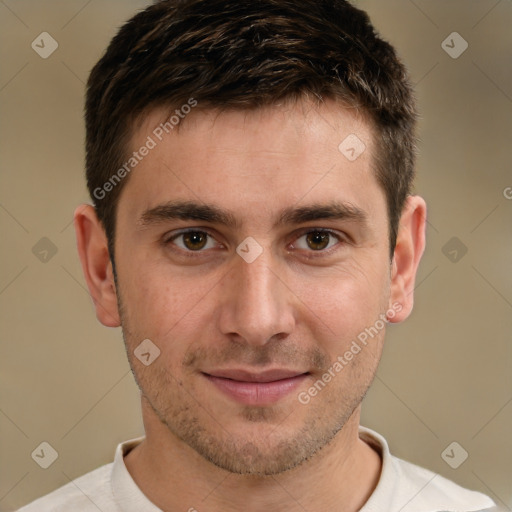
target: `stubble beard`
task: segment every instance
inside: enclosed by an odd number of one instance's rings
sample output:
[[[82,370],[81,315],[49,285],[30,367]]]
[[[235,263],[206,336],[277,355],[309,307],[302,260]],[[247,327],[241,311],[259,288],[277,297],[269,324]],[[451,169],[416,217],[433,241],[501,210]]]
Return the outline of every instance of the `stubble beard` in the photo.
[[[326,449],[349,420],[364,398],[376,373],[376,368],[356,368],[355,372],[361,379],[361,370],[364,375],[357,387],[347,394],[347,388],[325,389],[310,404],[304,405],[297,401],[291,412],[286,413],[279,423],[277,406],[258,407],[254,406],[242,406],[239,416],[249,424],[261,423],[267,431],[269,423],[274,425],[267,436],[249,439],[238,433],[230,431],[228,418],[216,417],[193,396],[193,390],[187,389],[166,368],[153,363],[150,367],[141,368],[132,353],[138,339],[130,329],[127,315],[118,292],[118,302],[124,342],[129,362],[136,382],[143,396],[157,417],[173,436],[192,449],[203,458],[217,467],[235,474],[259,477],[268,477],[288,471],[299,466],[312,458],[319,452]],[[304,407],[311,408],[302,425],[292,430],[287,424],[296,412],[302,412]],[[350,385],[350,379],[345,379],[345,383]]]

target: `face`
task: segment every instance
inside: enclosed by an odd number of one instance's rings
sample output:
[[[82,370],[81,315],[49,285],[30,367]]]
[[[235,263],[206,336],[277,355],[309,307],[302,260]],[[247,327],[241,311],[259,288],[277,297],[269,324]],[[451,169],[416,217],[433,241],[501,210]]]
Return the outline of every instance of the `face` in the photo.
[[[274,474],[297,466],[329,443],[358,407],[373,378],[381,354],[386,312],[392,309],[390,289],[389,231],[385,198],[372,169],[373,142],[369,126],[353,112],[331,102],[319,107],[300,103],[248,112],[191,112],[177,130],[159,139],[152,132],[165,118],[165,111],[152,112],[133,137],[131,150],[142,147],[150,135],[157,144],[132,171],[118,202],[115,252],[119,311],[129,360],[141,390],[153,413],[176,436],[217,466],[237,473]],[[352,133],[367,147],[357,159],[348,159],[337,146]],[[146,365],[135,356],[142,340],[152,340],[150,345],[142,345]]]

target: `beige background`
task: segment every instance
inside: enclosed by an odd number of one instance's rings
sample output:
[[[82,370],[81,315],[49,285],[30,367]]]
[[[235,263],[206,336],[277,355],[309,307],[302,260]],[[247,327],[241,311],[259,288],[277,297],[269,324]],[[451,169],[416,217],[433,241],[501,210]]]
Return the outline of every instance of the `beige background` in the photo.
[[[508,0],[387,0],[365,0],[357,3],[369,12],[380,33],[396,46],[408,65],[417,88],[422,114],[417,190],[429,203],[428,247],[419,272],[415,311],[405,324],[391,327],[379,374],[365,402],[362,423],[386,435],[394,454],[429,468],[461,484],[488,493],[506,510],[512,509],[512,271],[512,199],[511,141],[512,131],[512,1]],[[72,215],[75,205],[88,200],[83,175],[83,99],[85,78],[119,25],[147,1],[5,0],[0,2],[2,71],[0,81],[2,170],[0,204],[3,243],[0,282],[0,305],[2,325],[0,430],[0,511],[9,511],[112,459],[117,442],[142,434],[137,389],[130,374],[119,329],[106,329],[96,321],[76,254]],[[44,440],[57,449],[59,457],[47,470],[39,468],[30,454]],[[30,44],[44,30],[58,40],[59,48],[47,59],[41,59]],[[450,468],[440,454],[454,440],[470,454],[458,469]],[[441,42],[456,30],[470,45],[457,60],[443,50]],[[50,239],[58,252],[42,263],[31,250],[42,237]],[[455,236],[468,252],[456,263],[444,255],[455,248],[446,243]]]

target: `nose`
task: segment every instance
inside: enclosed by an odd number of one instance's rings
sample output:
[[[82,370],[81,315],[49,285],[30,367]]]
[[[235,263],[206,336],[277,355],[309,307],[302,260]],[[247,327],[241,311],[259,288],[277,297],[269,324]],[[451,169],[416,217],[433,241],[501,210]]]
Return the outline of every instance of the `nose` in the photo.
[[[294,314],[297,310],[294,305],[297,299],[285,282],[283,273],[278,264],[272,256],[270,249],[265,249],[257,259],[249,263],[236,254],[232,267],[223,280],[220,295],[220,303],[219,326],[222,333],[237,341],[256,346],[262,346],[274,339],[284,338],[292,332],[296,322]]]

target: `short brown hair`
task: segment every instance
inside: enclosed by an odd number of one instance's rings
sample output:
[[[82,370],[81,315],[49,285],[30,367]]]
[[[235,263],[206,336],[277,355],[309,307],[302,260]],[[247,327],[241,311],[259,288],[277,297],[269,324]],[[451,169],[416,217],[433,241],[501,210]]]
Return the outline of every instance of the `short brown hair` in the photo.
[[[245,2],[238,0],[163,0],[155,3],[131,18],[119,31],[89,75],[86,102],[86,172],[88,188],[109,241],[110,256],[113,260],[116,208],[120,193],[128,178],[124,179],[98,200],[98,193],[125,161],[135,120],[159,106],[178,107],[194,98],[202,108],[227,109],[253,109],[286,100],[313,97],[319,100],[338,99],[343,104],[357,109],[370,120],[375,136],[374,166],[377,179],[386,194],[390,231],[389,236],[391,256],[394,250],[401,212],[414,176],[416,107],[406,70],[392,46],[377,35],[366,13],[344,0],[257,0]]]

